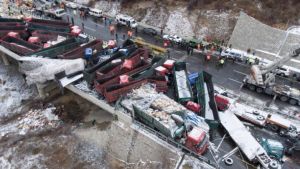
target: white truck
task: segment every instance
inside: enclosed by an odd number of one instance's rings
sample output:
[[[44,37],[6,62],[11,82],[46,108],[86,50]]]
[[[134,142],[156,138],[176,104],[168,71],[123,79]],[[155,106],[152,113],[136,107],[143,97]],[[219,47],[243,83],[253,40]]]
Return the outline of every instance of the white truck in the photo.
[[[277,161],[270,158],[268,154],[258,141],[252,135],[239,119],[235,116],[234,112],[230,109],[228,109],[223,112],[219,110],[219,116],[220,122],[222,125],[226,130],[230,136],[247,158],[250,161],[255,162],[259,162],[263,168],[268,169],[277,169],[281,168],[281,166]]]
[[[300,105],[300,90],[296,88],[290,87],[292,86],[282,85],[276,84],[275,79],[275,74],[273,71],[291,59],[299,56],[300,54],[300,48],[291,51],[287,56],[283,56],[282,58],[277,61],[276,61],[265,66],[263,65],[252,65],[251,68],[251,74],[246,76],[243,81],[244,86],[245,86],[250,89],[250,90],[255,91],[258,93],[264,93],[275,97],[273,99],[278,98],[282,101],[286,102],[286,101],[293,105]]]

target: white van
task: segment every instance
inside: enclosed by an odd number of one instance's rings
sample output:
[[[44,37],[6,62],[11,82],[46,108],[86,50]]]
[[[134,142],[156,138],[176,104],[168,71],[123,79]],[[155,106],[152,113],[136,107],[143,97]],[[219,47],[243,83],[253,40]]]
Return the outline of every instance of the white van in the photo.
[[[132,28],[136,28],[138,25],[136,21],[135,21],[133,17],[127,16],[129,15],[118,14],[116,17],[116,22],[119,24],[127,26]]]
[[[246,53],[243,51],[235,49],[231,49],[230,48],[226,49],[221,52],[221,56],[224,57],[226,57],[228,59],[233,59],[241,61],[245,60],[244,59],[244,57]]]
[[[93,16],[98,17],[102,17],[103,15],[103,14],[102,10],[96,9],[90,9],[89,12],[90,15]]]

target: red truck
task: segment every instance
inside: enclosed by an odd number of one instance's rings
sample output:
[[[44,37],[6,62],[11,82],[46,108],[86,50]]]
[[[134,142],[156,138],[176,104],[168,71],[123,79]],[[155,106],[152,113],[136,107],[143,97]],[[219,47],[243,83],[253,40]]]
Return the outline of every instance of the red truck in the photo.
[[[84,53],[86,48],[92,48],[93,52],[95,50],[99,51],[102,50],[102,44],[103,44],[101,40],[94,40],[90,42],[76,48],[72,50],[62,54],[63,55],[58,55],[58,58],[65,59],[71,59],[82,58],[84,57]]]
[[[208,149],[209,145],[208,136],[207,138],[206,132],[202,129],[198,127],[193,127],[193,129],[188,133],[187,134],[186,143],[185,141],[185,146],[192,151],[193,151],[200,155],[204,154],[207,149]]]

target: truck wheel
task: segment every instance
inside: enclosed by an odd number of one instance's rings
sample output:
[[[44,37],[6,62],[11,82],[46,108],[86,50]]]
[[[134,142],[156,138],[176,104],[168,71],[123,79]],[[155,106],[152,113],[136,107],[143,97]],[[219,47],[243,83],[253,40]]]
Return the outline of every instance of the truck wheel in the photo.
[[[229,166],[233,164],[233,159],[231,158],[227,158],[224,160],[225,164]]]
[[[268,128],[273,131],[277,132],[279,129],[279,127],[273,124],[268,124]]]
[[[281,101],[286,102],[288,99],[289,98],[285,96],[281,96],[280,99]]]
[[[294,105],[298,104],[297,103],[297,100],[293,99],[290,99],[289,102],[289,104]]]
[[[256,87],[253,85],[248,85],[248,87],[251,91],[255,91]]]
[[[258,118],[256,119],[261,121],[265,119],[262,115],[258,115],[257,117]]]
[[[277,161],[273,160],[269,163],[269,168],[272,169],[277,169],[278,168],[278,164]]]
[[[262,93],[263,91],[263,89],[259,87],[257,87],[256,90],[257,93]]]

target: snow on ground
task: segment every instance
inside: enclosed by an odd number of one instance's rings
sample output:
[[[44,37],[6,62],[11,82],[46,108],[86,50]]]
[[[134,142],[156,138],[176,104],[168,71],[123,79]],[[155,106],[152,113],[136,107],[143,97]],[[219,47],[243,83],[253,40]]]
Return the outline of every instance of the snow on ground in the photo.
[[[296,34],[300,35],[300,27],[298,26],[294,26],[296,27],[289,28],[291,29],[287,32]]]
[[[4,117],[8,117],[20,112],[22,103],[35,97],[37,92],[33,86],[28,86],[25,82],[24,78],[22,76],[16,69],[16,68],[9,66],[4,66],[1,62],[0,64],[0,118]]]
[[[118,14],[120,12],[121,8],[121,7],[119,2],[106,1],[100,0],[102,1],[97,1],[94,7],[94,8],[102,10],[102,11],[110,16],[114,16]]]
[[[193,37],[194,35],[192,26],[190,22],[189,21],[188,17],[185,16],[186,12],[184,8],[183,8],[172,11],[171,11],[168,19],[166,23],[165,31],[166,30],[170,34],[174,34],[184,38],[185,37]]]

